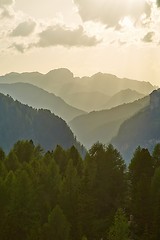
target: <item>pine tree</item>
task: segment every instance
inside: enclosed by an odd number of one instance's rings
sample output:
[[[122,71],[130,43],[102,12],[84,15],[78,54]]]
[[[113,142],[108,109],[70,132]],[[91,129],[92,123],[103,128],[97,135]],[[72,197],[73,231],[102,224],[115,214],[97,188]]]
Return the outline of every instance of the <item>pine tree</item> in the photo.
[[[129,240],[129,225],[126,217],[122,209],[118,209],[118,210],[115,216],[114,223],[110,228],[108,238],[108,240]]]
[[[156,169],[152,180],[151,188],[152,206],[152,226],[153,240],[155,240],[160,239],[160,207],[160,167]]]
[[[66,216],[71,225],[71,233],[72,239],[76,240],[79,239],[80,235],[79,230],[79,202],[80,182],[80,177],[78,176],[76,168],[73,166],[73,162],[71,159],[68,163],[66,170],[65,177],[63,180],[62,189],[60,197],[61,208],[63,209],[64,213]]]
[[[43,226],[42,235],[42,239],[45,240],[57,239],[58,240],[69,240],[69,236],[70,228],[69,224],[61,208],[60,208],[58,204],[51,212],[48,218],[48,222]]]
[[[147,232],[148,234],[148,240],[151,226],[151,200],[150,195],[151,179],[153,175],[153,164],[154,166],[153,160],[148,150],[138,147],[133,157],[129,166],[129,176],[131,184],[131,213],[137,226],[136,229],[137,233],[141,238],[141,239],[145,238]]]

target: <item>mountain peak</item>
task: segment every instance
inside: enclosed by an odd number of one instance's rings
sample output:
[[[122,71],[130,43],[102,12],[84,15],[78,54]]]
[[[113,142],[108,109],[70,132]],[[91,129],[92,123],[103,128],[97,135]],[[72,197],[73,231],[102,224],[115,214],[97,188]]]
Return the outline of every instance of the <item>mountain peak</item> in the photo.
[[[159,108],[160,104],[160,89],[156,90],[154,90],[150,95],[150,106],[151,110]]]
[[[60,69],[55,69],[50,71],[45,75],[48,76],[56,76],[57,78],[64,77],[66,78],[64,79],[72,79],[74,77],[73,74],[69,69],[65,68],[58,68]]]
[[[96,73],[91,77],[94,78],[107,78],[105,77],[112,78],[116,78],[117,76],[113,74],[107,73],[98,72]]]

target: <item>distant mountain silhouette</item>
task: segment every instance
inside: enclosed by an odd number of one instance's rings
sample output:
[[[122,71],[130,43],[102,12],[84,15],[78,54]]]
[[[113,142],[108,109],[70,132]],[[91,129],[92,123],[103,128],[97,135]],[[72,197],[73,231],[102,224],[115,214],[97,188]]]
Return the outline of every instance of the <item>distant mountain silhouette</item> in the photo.
[[[72,130],[76,135],[78,139],[81,142],[88,148],[90,148],[92,144],[93,144],[98,141],[99,141],[105,144],[109,143],[113,137],[117,135],[119,128],[124,121],[129,118],[149,104],[149,96],[144,98],[136,101],[132,103],[124,104],[108,110],[98,111],[94,111],[88,114],[77,117],[70,122],[69,123],[70,126]]]
[[[28,140],[32,139],[35,144],[40,144],[46,151],[51,150],[55,148],[57,144],[61,145],[64,148],[68,148],[74,145],[82,152],[83,148],[76,140],[72,132],[68,126],[65,121],[51,113],[49,110],[36,110],[26,105],[24,105],[17,101],[15,101],[10,97],[0,94],[0,145],[7,153],[18,140]]]
[[[48,92],[40,88],[27,83],[22,83],[4,84],[0,83],[0,92],[4,94],[9,94],[12,98],[30,106],[40,109],[41,108],[49,109],[52,112],[62,118],[67,122],[71,120],[75,117],[84,114],[85,112],[75,108],[66,103],[66,102],[52,93],[48,93]]]
[[[6,83],[25,82],[33,84],[39,87],[44,89],[49,92],[51,92],[61,97],[70,103],[75,95],[78,93],[76,102],[71,104],[77,107],[82,106],[86,106],[81,110],[88,110],[90,111],[94,109],[102,109],[107,102],[105,100],[101,106],[101,98],[99,95],[99,99],[96,104],[94,100],[92,105],[90,100],[92,95],[94,97],[96,91],[104,95],[111,96],[123,90],[128,89],[134,90],[142,94],[148,95],[156,88],[148,82],[144,82],[135,80],[131,80],[126,78],[119,78],[115,75],[102,73],[98,73],[90,77],[74,77],[73,73],[67,69],[63,68],[53,70],[46,74],[42,74],[37,72],[29,73],[11,73],[0,77],[0,82]],[[82,98],[86,99],[86,104],[84,104],[84,100]]]
[[[149,148],[147,149],[152,150],[155,144],[159,142],[160,142],[160,90],[157,90],[150,94],[150,104],[132,117],[124,122],[120,128],[120,129],[117,136],[113,139],[112,143],[120,150],[126,160],[126,161],[130,161],[132,155],[135,150],[136,147],[140,145],[142,147]]]
[[[95,90],[106,94],[110,96],[111,96],[122,90],[129,89],[134,90],[140,93],[144,94],[148,94],[156,88],[150,84],[152,83],[141,81],[133,80],[125,78],[118,78],[117,76],[110,74],[102,73],[98,73],[90,77],[85,77],[81,79],[84,79],[82,80],[87,82],[88,81],[90,89],[97,89]]]
[[[59,93],[65,84],[68,84],[74,80],[73,73],[72,73],[67,69],[59,68],[61,69],[56,69],[51,71],[46,74],[42,74],[38,72],[33,72],[15,73],[13,72],[0,77],[0,82],[3,83],[13,83],[20,82],[33,84],[48,91],[57,94],[55,95],[60,95]]]
[[[108,108],[109,109],[125,103],[129,103],[144,97],[144,94],[142,94],[134,90],[128,89],[124,89],[126,90],[122,90],[111,97],[108,101],[104,108]]]

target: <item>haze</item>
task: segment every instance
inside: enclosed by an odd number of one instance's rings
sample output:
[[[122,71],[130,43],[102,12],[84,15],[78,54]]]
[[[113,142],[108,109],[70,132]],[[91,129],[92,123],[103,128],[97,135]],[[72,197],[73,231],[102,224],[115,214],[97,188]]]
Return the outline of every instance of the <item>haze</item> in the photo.
[[[160,10],[155,0],[73,0],[53,0],[40,1],[36,0],[32,1],[18,0],[2,0],[0,3],[0,15],[1,19],[0,24],[0,75],[5,74],[12,71],[16,72],[37,71],[46,73],[52,69],[64,67],[69,69],[77,76],[92,75],[98,72],[102,72],[114,74],[120,77],[125,77],[145,81],[149,81],[154,85],[160,85],[159,77],[160,73]]]

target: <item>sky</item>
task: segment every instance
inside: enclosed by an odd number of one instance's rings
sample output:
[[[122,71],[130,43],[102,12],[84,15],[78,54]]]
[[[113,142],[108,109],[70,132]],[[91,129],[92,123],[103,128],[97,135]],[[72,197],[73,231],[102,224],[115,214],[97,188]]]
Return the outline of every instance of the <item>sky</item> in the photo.
[[[64,67],[69,69],[73,72],[75,76],[89,76],[99,72],[115,74],[119,77],[125,77],[145,81],[149,81],[155,85],[160,85],[160,1],[152,0],[47,0],[43,1],[35,0],[0,0],[0,75],[12,72],[24,72],[37,71],[45,73],[53,69]]]

